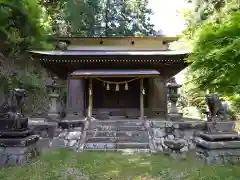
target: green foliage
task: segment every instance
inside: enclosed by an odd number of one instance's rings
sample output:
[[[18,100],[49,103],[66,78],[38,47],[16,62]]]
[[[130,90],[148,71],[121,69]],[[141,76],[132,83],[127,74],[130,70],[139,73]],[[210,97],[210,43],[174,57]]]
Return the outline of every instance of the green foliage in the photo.
[[[135,1],[129,0],[85,0],[87,1],[79,0],[77,1],[73,0],[69,0],[66,4],[65,9],[65,13],[66,19],[70,26],[71,32],[77,33],[78,36],[129,36],[150,35],[154,33],[153,26],[150,22],[149,14],[150,15],[152,14],[151,10],[146,8],[148,3],[148,0],[139,0]]]
[[[229,14],[224,14],[215,18],[214,20],[208,20],[203,23],[201,27],[196,34],[197,38],[195,42],[192,54],[189,58],[188,61],[192,63],[190,69],[192,72],[195,80],[198,84],[200,88],[204,90],[208,90],[220,93],[226,95],[234,93],[240,93],[239,88],[240,82],[238,76],[238,74],[240,67],[239,59],[240,55],[240,33],[239,29],[240,23],[239,19],[240,17],[240,11],[238,12],[232,12]]]
[[[46,45],[45,42],[44,33],[42,29],[41,18],[42,12],[41,6],[39,6],[37,0],[20,0],[22,1],[14,0],[10,1],[6,0],[0,0],[0,11],[1,15],[0,20],[1,27],[0,36],[1,40],[2,40],[0,44],[1,48],[1,52],[8,55],[12,53],[17,53],[23,51],[27,49],[38,48],[42,48]]]
[[[21,83],[27,91],[30,99],[34,101],[44,96],[45,92],[42,88],[40,81],[43,70],[32,63],[32,58],[31,60],[27,53],[27,50],[34,49],[42,49],[51,48],[53,47],[46,42],[46,34],[50,32],[49,23],[46,14],[43,9],[39,4],[39,0],[10,0],[0,0],[0,45],[0,60],[1,64],[0,69],[0,80],[1,82],[0,87],[1,91],[6,92],[10,89],[18,87]],[[17,72],[17,77],[12,75]]]
[[[184,39],[191,43],[188,43],[191,54],[187,61],[191,63],[189,67],[189,73],[187,73],[185,78],[187,82],[183,87],[186,88],[186,93],[189,99],[189,103],[196,106],[201,110],[202,99],[207,89],[211,92],[217,93],[231,104],[230,108],[232,115],[234,111],[237,115],[239,112],[240,102],[238,99],[240,82],[238,76],[239,67],[240,39],[240,33],[239,29],[240,25],[240,0],[194,0],[195,9],[191,10],[185,10],[184,15],[188,23],[188,28],[183,32]]]

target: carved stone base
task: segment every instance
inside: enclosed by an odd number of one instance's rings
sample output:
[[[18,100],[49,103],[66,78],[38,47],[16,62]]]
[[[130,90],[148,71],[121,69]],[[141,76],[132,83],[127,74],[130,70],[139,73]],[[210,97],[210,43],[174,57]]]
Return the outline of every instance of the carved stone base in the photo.
[[[224,133],[210,133],[200,134],[198,139],[197,137],[196,140],[196,147],[197,147],[196,151],[197,157],[205,161],[205,163],[209,164],[224,163],[230,163],[239,162],[240,158],[240,136],[236,133],[231,132],[227,133],[228,132]]]
[[[197,148],[196,151],[197,158],[200,160],[202,160],[207,164],[216,164],[233,163],[231,164],[239,163],[240,161],[240,149],[236,149],[220,150],[214,149],[216,150],[206,150],[201,148]]]
[[[46,119],[49,121],[59,121],[60,117],[60,114],[58,113],[49,113]]]
[[[23,164],[30,161],[33,158],[39,155],[39,151],[37,147],[37,142],[39,137],[35,135],[34,135],[24,138],[1,139],[0,140],[1,147],[0,148],[0,166],[6,165],[10,165]]]
[[[39,137],[38,135],[32,135],[22,138],[0,138],[0,148],[1,146],[4,147],[9,147],[7,146],[16,147],[23,147],[28,146],[34,144],[38,141]]]
[[[62,120],[70,120],[68,121],[73,120],[83,120],[86,118],[82,115],[80,114],[76,114],[70,113],[66,115],[66,117]]]
[[[169,116],[169,120],[172,121],[182,121],[182,114],[180,113],[169,113],[168,116]]]
[[[15,129],[20,130],[26,130],[28,126],[28,118],[21,118],[17,120],[9,119],[5,118],[1,118],[3,119],[0,119],[0,131],[3,130],[12,130],[10,129],[17,130]]]
[[[64,120],[59,122],[58,125],[61,129],[69,129],[77,127],[84,127],[85,120],[84,119],[82,120]]]
[[[18,131],[14,130],[4,130],[0,131],[0,138],[23,138],[28,136],[32,134],[33,134],[33,130],[29,129],[25,129],[27,130]]]
[[[235,126],[236,123],[233,121],[218,121],[214,124],[213,122],[206,122],[206,127],[209,132],[232,132],[234,130]]]

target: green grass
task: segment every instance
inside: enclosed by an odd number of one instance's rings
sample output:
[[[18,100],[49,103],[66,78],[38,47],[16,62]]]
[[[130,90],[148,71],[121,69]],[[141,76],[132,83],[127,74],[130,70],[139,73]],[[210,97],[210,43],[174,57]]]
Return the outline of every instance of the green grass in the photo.
[[[72,168],[79,169],[91,178],[91,180],[106,180],[110,179],[115,180],[138,180],[142,179],[147,180],[240,180],[240,165],[219,165],[215,166],[205,165],[200,162],[195,160],[193,157],[189,156],[187,160],[173,160],[172,158],[159,154],[140,153],[128,154],[109,152],[88,152],[78,153],[65,149],[53,149],[45,152],[31,163],[25,165],[12,167],[2,168],[0,171],[0,179],[5,180],[73,180],[77,179],[76,174],[72,172],[67,172]]]

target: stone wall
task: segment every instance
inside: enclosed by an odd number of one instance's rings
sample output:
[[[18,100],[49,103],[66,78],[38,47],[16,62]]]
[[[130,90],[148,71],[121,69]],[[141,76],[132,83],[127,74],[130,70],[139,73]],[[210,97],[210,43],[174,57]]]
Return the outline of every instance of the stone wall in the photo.
[[[66,147],[71,148],[77,150],[80,148],[80,141],[82,132],[82,128],[80,127],[78,128],[71,129],[59,130],[59,131],[51,141],[49,145],[51,148],[60,147]]]
[[[25,147],[0,147],[0,166],[5,165],[11,165],[22,164],[28,162],[33,158],[39,155],[39,152],[37,148],[36,144],[33,144],[33,145]]]
[[[46,120],[48,119],[42,118],[30,118],[29,123],[29,128],[34,130],[34,134],[38,134],[40,137],[38,144],[38,147],[41,151],[48,148],[55,148],[64,147],[73,149],[77,151],[82,151],[85,142],[86,134],[86,130],[87,130],[89,126],[89,122],[92,119],[86,118],[83,120],[64,120],[57,122],[50,122]]]
[[[180,154],[188,151],[195,150],[196,144],[196,140],[199,135],[205,132],[211,132],[212,127],[212,123],[204,121],[182,121],[178,122],[174,121],[151,121],[145,120],[145,128],[147,129],[149,137],[149,141],[150,147],[153,152],[162,152],[172,154]],[[233,131],[234,125],[235,123],[232,121],[227,121],[223,122],[217,122],[216,127],[218,131],[223,132],[229,132]]]
[[[157,152],[172,152],[172,154],[174,150],[175,153],[186,152],[195,148],[195,145],[194,140],[196,135],[202,132],[205,126],[204,122],[202,121],[177,122],[167,121],[146,121],[145,126],[148,132],[149,138],[150,147],[152,151]]]

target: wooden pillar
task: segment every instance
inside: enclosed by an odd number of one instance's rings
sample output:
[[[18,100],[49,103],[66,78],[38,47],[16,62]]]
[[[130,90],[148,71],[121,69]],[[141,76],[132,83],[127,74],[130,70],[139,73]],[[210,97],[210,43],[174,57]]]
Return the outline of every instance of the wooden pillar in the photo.
[[[92,117],[92,112],[93,106],[92,108],[93,104],[92,97],[93,92],[92,89],[93,85],[92,82],[92,78],[90,78],[89,81],[89,87],[88,91],[89,95],[88,98],[89,96],[88,110],[88,117]]]
[[[67,116],[76,115],[80,116],[78,117],[83,117],[84,115],[84,99],[85,101],[84,94],[84,80],[82,79],[74,79],[68,78],[68,84],[67,101]]]
[[[148,112],[148,116],[152,118],[156,118],[158,117],[165,118],[167,114],[167,90],[165,87],[165,79],[161,77],[157,77],[159,78],[150,78],[149,81],[148,101],[148,105],[149,110]]]
[[[142,119],[143,121],[144,117],[144,89],[143,78],[141,78],[140,81],[140,119]]]

